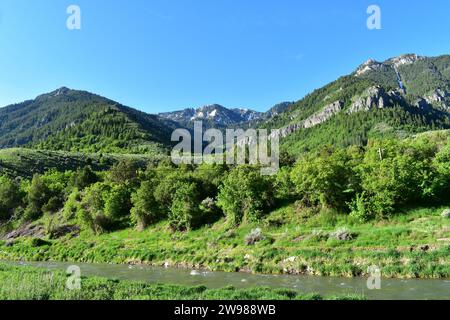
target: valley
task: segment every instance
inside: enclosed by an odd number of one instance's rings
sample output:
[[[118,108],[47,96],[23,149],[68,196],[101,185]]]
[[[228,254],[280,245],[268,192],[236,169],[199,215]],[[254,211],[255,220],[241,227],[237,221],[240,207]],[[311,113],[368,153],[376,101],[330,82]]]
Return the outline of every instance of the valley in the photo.
[[[227,108],[217,104],[152,115],[86,91],[61,88],[28,101],[0,108],[0,260],[108,264],[178,268],[199,271],[348,278],[370,277],[370,267],[377,266],[385,279],[449,279],[450,273],[450,56],[428,57],[407,54],[380,62],[370,59],[348,74],[292,103],[284,102],[263,113],[243,108]],[[280,166],[275,175],[267,176],[260,174],[261,165],[244,165],[195,163],[175,165],[169,155],[175,146],[170,135],[177,128],[195,136],[194,123],[202,119],[204,129],[280,129]],[[191,298],[320,299],[329,297],[308,292],[289,292],[276,289],[217,289],[135,283],[88,277],[84,280],[90,289],[77,298],[121,298],[132,292],[132,297],[161,298],[187,297]],[[74,294],[48,285],[43,292],[14,291],[23,268],[0,264],[0,279],[11,279],[7,289],[0,287],[0,296],[74,298]],[[26,266],[27,286],[33,286],[44,271]],[[360,296],[339,295],[339,298],[365,298]],[[59,282],[65,275],[56,273]]]

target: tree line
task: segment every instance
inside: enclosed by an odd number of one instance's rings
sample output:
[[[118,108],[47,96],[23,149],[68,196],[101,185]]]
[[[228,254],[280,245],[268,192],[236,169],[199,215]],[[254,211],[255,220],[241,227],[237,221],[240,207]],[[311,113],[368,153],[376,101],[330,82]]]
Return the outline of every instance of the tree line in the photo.
[[[42,175],[35,174],[32,179],[23,179],[0,176],[0,220],[18,225],[38,220],[44,221],[50,231],[57,225],[72,223],[96,233],[108,232],[133,226],[141,230],[161,221],[167,221],[173,230],[189,230],[212,224],[222,218],[231,226],[258,221],[278,207],[294,203],[302,207],[330,208],[359,220],[384,219],[398,212],[404,205],[448,203],[450,196],[450,142],[445,134],[423,135],[415,139],[400,140],[386,139],[370,141],[366,147],[351,146],[346,148],[328,147],[306,154],[295,160],[287,155],[282,155],[281,170],[274,176],[261,176],[258,166],[188,165],[175,166],[168,160],[149,164],[146,169],[140,169],[131,161],[121,161],[107,172],[95,172],[89,166],[75,171],[59,172],[53,169]]]

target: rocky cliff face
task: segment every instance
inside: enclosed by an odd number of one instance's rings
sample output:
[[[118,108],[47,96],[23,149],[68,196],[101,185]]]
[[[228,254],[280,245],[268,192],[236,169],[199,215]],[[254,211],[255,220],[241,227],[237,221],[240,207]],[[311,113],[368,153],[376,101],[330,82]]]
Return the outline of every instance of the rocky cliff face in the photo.
[[[429,104],[435,104],[442,107],[446,109],[450,109],[450,94],[448,91],[441,89],[437,89],[428,96],[425,97],[425,101]]]
[[[425,58],[420,56],[419,56],[416,54],[404,54],[406,55],[401,55],[397,57],[392,58],[386,61],[386,63],[390,63],[394,65],[397,68],[403,65],[413,64],[414,63],[420,60],[422,60]]]
[[[343,107],[343,103],[341,101],[337,101],[327,106],[326,107],[317,113],[311,116],[304,120],[302,124],[304,128],[310,128],[318,125],[328,120],[335,115],[341,111]]]
[[[361,96],[355,97],[353,102],[347,112],[349,114],[364,111],[368,111],[375,108],[381,109],[392,106],[396,104],[404,104],[404,98],[401,91],[392,91],[386,92],[385,89],[379,86],[375,86],[367,89]]]
[[[377,62],[377,61],[373,59],[370,59],[368,60],[360,66],[358,68],[356,71],[356,75],[359,76],[360,76],[367,73],[371,71],[379,71],[386,67],[383,63]]]
[[[373,59],[366,60],[366,62],[359,66],[355,73],[357,77],[368,73],[372,71],[385,71],[392,67],[397,68],[404,65],[412,64],[420,60],[422,60],[425,58],[414,54],[407,54],[389,59],[384,62],[379,62]]]
[[[273,138],[276,134],[277,135],[282,138],[286,137],[292,133],[301,129],[305,129],[314,127],[327,121],[343,109],[343,103],[340,101],[336,101],[328,105],[318,112],[314,114],[297,124],[292,124],[278,130],[280,131],[271,134],[269,138]]]

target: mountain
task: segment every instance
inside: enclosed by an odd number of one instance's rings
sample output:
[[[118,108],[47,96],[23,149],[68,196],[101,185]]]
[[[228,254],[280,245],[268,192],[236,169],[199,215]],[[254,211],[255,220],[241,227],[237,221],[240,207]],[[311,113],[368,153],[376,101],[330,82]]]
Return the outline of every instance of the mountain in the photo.
[[[313,92],[297,102],[287,106],[283,112],[275,115],[260,125],[265,128],[280,129],[283,149],[291,153],[298,154],[325,145],[337,145],[342,146],[366,144],[369,138],[382,136],[401,137],[430,130],[450,128],[450,55],[435,57],[423,57],[413,54],[407,54],[380,62],[371,59],[361,65],[351,74],[343,77]]]
[[[265,118],[271,118],[287,111],[294,103],[292,102],[283,102],[278,104],[277,104],[270,109],[265,113]]]
[[[354,72],[312,92],[297,102],[282,102],[264,113],[245,109],[229,109],[217,104],[154,115],[150,115],[89,92],[73,90],[64,87],[29,101],[0,108],[0,149],[23,146],[31,148],[80,152],[124,153],[165,153],[172,144],[169,139],[174,128],[184,128],[193,129],[193,121],[202,120],[205,128],[215,127],[221,129],[237,127],[279,129],[282,148],[289,153],[296,155],[326,145],[346,146],[351,145],[365,145],[369,139],[383,136],[399,138],[426,131],[450,128],[450,55],[434,57],[424,57],[413,54],[406,54],[381,62],[371,59],[357,67]]]
[[[161,113],[157,116],[161,118],[173,121],[184,127],[192,128],[195,121],[203,121],[204,126],[208,128],[214,127],[215,128],[220,128],[231,127],[236,125],[258,120],[265,119],[265,114],[263,113],[247,109],[237,109],[239,108],[229,109],[217,104],[207,105],[196,109],[192,108],[185,109],[180,111]]]
[[[8,106],[0,109],[0,149],[21,146],[52,150],[78,151],[89,152],[124,152],[137,153],[150,152],[161,153],[169,143],[172,129],[170,121],[162,121],[157,116],[148,114],[122,105],[106,98],[84,91],[73,90],[63,87],[50,93],[39,96],[35,99]]]

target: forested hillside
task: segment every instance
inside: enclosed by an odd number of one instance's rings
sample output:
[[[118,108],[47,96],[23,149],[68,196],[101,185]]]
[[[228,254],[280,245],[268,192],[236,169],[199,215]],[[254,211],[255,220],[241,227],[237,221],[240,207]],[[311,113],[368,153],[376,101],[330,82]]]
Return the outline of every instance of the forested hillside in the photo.
[[[434,58],[420,57],[416,55],[403,55],[386,61],[382,63],[370,60],[359,67],[353,74],[342,77],[334,82],[309,94],[303,99],[288,107],[287,111],[275,116],[261,126],[267,128],[281,128],[283,143],[284,150],[295,155],[326,145],[348,146],[353,144],[365,145],[369,139],[383,136],[401,138],[412,134],[430,130],[450,128],[450,56],[446,55]]]
[[[157,117],[129,108],[110,100],[88,92],[61,88],[53,92],[39,96],[35,99],[0,109],[0,148],[23,146],[42,149],[87,152],[106,152],[159,153],[169,145],[171,129],[167,122],[162,122]]]

